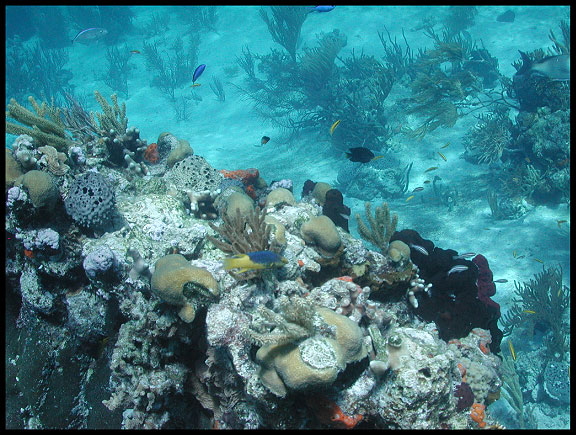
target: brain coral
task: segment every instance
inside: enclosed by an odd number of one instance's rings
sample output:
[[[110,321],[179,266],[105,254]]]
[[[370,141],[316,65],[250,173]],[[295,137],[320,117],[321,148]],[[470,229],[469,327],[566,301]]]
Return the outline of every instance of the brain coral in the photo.
[[[90,171],[78,176],[71,185],[70,189],[67,196],[64,201],[67,213],[78,223],[83,226],[90,228],[99,227],[108,223],[112,219],[115,208],[115,196],[111,185],[102,174]]]
[[[191,155],[175,163],[173,167],[166,173],[165,177],[175,185],[179,189],[183,191],[188,191],[201,192],[206,190],[211,191],[218,189],[223,176],[206,161],[203,157],[195,155]]]
[[[266,200],[266,205],[269,207],[273,207],[284,204],[293,205],[295,204],[295,199],[291,191],[285,188],[280,187],[273,190],[267,195]]]
[[[154,272],[151,278],[151,287],[153,292],[163,300],[173,305],[181,307],[179,314],[182,320],[188,323],[193,321],[197,310],[210,302],[219,296],[219,290],[217,282],[209,271],[191,265],[181,254],[170,254],[161,258],[156,262]]]
[[[301,235],[305,242],[314,245],[319,252],[324,256],[331,257],[337,252],[341,245],[341,239],[335,225],[329,217],[325,216],[315,216],[303,224],[301,228]]]
[[[339,372],[345,368],[348,363],[362,359],[367,355],[367,350],[364,344],[362,331],[355,322],[342,315],[336,313],[329,309],[318,307],[316,311],[328,325],[335,327],[335,338],[330,338],[317,334],[298,343],[272,344],[261,347],[256,354],[256,358],[261,364],[260,377],[262,381],[271,391],[280,396],[285,396],[288,390],[301,390],[330,385],[335,381]]]
[[[39,208],[46,206],[50,210],[52,210],[58,199],[59,193],[57,188],[53,181],[53,177],[49,174],[45,172],[37,170],[32,170],[25,173],[15,181],[15,186],[23,185],[27,190],[34,207]]]

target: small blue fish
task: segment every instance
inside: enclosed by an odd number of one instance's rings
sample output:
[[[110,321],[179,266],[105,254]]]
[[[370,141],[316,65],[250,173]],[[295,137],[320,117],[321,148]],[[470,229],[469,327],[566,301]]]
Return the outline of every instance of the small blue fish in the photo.
[[[448,277],[451,273],[462,272],[468,270],[468,266],[462,265],[456,265],[452,267],[447,273]]]
[[[89,28],[81,31],[73,38],[72,43],[76,41],[83,44],[87,44],[93,41],[97,41],[107,35],[108,31],[103,28]]]
[[[332,5],[330,6],[316,6],[312,7],[309,13],[313,12],[317,12],[321,13],[328,12],[332,11],[336,6]]]
[[[195,70],[193,76],[193,83],[201,76],[204,71],[206,67],[206,65],[204,64],[200,64]]]

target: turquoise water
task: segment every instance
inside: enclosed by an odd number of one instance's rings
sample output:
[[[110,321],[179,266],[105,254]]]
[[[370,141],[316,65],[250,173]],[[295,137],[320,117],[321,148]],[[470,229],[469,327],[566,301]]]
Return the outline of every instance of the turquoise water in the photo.
[[[88,111],[102,111],[93,94],[95,89],[108,99],[114,93],[125,104],[129,127],[137,127],[149,145],[165,131],[188,141],[195,152],[220,171],[256,168],[265,181],[291,179],[297,199],[306,180],[329,183],[341,191],[352,215],[364,213],[364,202],[386,203],[398,217],[398,229],[414,229],[441,248],[484,254],[498,283],[494,298],[505,315],[516,304],[515,283],[528,282],[545,269],[560,268],[564,286],[570,281],[570,216],[569,77],[548,62],[553,55],[562,63],[570,52],[563,39],[562,22],[570,25],[569,6],[479,6],[475,8],[404,6],[338,6],[324,13],[305,8],[294,14],[299,32],[278,31],[282,12],[253,6],[179,7],[8,6],[6,10],[6,106],[12,98],[31,109],[27,96],[66,108],[68,93]],[[570,402],[548,394],[544,383],[558,382],[557,389],[569,389],[570,380],[563,369],[570,364],[569,306],[556,326],[542,321],[523,323],[502,340],[502,354],[509,355],[512,342],[525,413],[524,421],[503,397],[490,405],[486,413],[508,428],[531,427],[556,429],[569,427]],[[563,354],[546,355],[556,327],[567,335]],[[346,160],[346,150],[366,147],[376,159],[363,163]],[[519,50],[532,56],[532,71],[518,78],[522,61]],[[552,360],[563,364],[557,375],[545,370]],[[356,219],[350,218],[350,234],[360,239]],[[12,148],[16,135],[6,134],[6,148]],[[194,70],[206,64],[205,71],[193,82]],[[497,196],[495,209],[486,198],[489,193]],[[150,176],[159,176],[150,164]]]

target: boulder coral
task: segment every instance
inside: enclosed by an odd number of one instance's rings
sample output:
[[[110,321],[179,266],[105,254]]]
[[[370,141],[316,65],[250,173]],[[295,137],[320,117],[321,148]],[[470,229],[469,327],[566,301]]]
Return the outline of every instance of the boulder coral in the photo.
[[[303,224],[301,228],[301,235],[305,242],[314,246],[322,256],[333,257],[338,251],[341,246],[341,239],[335,225],[330,218],[323,216],[315,216]]]
[[[211,273],[205,269],[193,266],[181,254],[170,254],[161,258],[156,262],[154,272],[151,278],[151,289],[156,295],[169,304],[180,307],[179,317],[188,324],[194,320],[197,310],[207,305],[219,296],[218,284]]]
[[[362,331],[355,322],[342,315],[338,314],[327,308],[317,307],[316,312],[327,324],[335,328],[335,336],[331,338],[317,334],[307,338],[299,343],[269,344],[262,347],[257,351],[256,358],[261,366],[260,379],[274,394],[284,397],[289,390],[299,391],[325,387],[333,383],[340,371],[344,370],[348,363],[361,360],[368,354],[367,349],[364,344]]]
[[[292,193],[288,189],[280,187],[273,190],[267,195],[266,200],[266,207],[275,207],[280,206],[286,204],[291,205],[295,205],[296,201]]]
[[[37,208],[47,207],[51,211],[54,207],[59,197],[59,193],[57,188],[53,181],[53,177],[49,174],[45,172],[37,170],[32,170],[15,180],[15,185],[18,186],[23,185],[27,190],[33,205]]]

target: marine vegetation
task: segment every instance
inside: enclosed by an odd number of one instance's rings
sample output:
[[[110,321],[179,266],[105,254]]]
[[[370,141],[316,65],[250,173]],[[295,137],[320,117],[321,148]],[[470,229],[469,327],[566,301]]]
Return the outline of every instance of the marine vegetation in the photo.
[[[388,205],[385,201],[381,207],[377,206],[373,217],[371,213],[371,203],[365,202],[365,215],[370,228],[362,221],[359,214],[355,215],[358,225],[358,230],[362,238],[366,241],[371,243],[375,246],[379,248],[382,253],[386,254],[388,250],[390,239],[396,230],[398,216],[395,214],[391,217]]]
[[[502,363],[501,367],[502,371],[502,389],[501,393],[504,398],[516,412],[516,418],[518,421],[518,427],[522,429],[537,428],[535,418],[530,407],[524,407],[524,401],[522,389],[520,382],[518,373],[515,366],[515,362],[512,356],[504,354],[502,357]]]
[[[271,6],[272,17],[269,17],[267,11],[263,8],[259,9],[261,17],[266,24],[271,35],[274,41],[284,47],[294,62],[296,61],[296,52],[302,26],[308,15],[309,9],[303,6]]]
[[[424,122],[418,127],[408,132],[412,136],[421,140],[429,132],[439,127],[452,127],[456,122],[461,114],[469,113],[485,106],[486,102],[480,96],[485,95],[484,86],[492,86],[492,82],[500,76],[497,60],[491,56],[485,48],[478,48],[468,34],[457,33],[453,34],[446,26],[440,36],[430,27],[425,30],[426,35],[434,41],[434,49],[421,52],[413,65],[417,77],[411,83],[412,96],[403,101],[409,105],[408,113],[413,113],[424,118]],[[493,102],[493,96],[488,104]]]
[[[564,320],[564,316],[570,305],[570,288],[562,284],[562,267],[553,267],[547,268],[543,267],[543,271],[537,274],[527,282],[521,283],[514,281],[515,292],[512,305],[508,312],[502,316],[501,322],[505,336],[510,335],[514,329],[522,327],[528,336],[532,339],[536,328],[544,328],[546,335],[545,342],[547,359],[561,361],[565,359],[568,346],[566,339],[569,334],[568,326]]]
[[[30,136],[35,140],[37,145],[50,145],[55,147],[58,151],[65,152],[74,145],[71,137],[66,131],[66,127],[63,122],[61,116],[61,109],[54,105],[54,99],[49,106],[44,100],[40,106],[33,97],[29,95],[28,100],[34,109],[36,113],[34,113],[18,103],[15,99],[11,99],[7,107],[6,118],[16,120],[21,124],[6,121],[6,129],[7,133],[18,135],[26,135]]]
[[[465,159],[474,163],[483,164],[487,164],[497,162],[501,160],[504,150],[510,146],[512,139],[511,131],[512,123],[508,116],[508,111],[496,109],[490,112],[482,114],[476,117],[478,121],[474,128],[466,133],[463,141],[466,151],[464,155]]]

